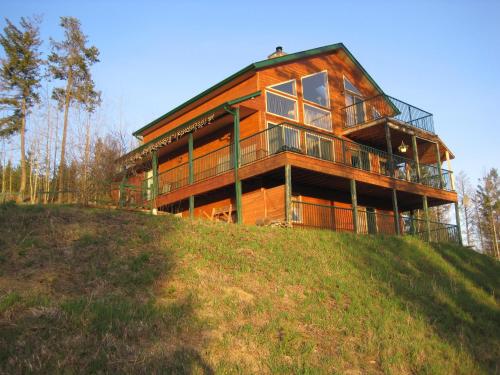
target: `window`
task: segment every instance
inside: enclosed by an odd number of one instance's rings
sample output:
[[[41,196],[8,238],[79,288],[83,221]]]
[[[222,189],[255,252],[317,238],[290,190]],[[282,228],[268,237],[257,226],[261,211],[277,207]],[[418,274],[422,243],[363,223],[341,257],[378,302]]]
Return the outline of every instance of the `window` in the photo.
[[[364,150],[356,149],[350,149],[351,159],[351,164],[353,167],[370,171],[370,157],[368,152]]]
[[[292,222],[299,223],[303,222],[302,221],[302,206],[301,197],[292,195],[291,200],[292,198],[292,208],[291,210]]]
[[[268,122],[268,141],[269,153],[272,154],[282,151],[295,151],[300,152],[300,143],[299,130],[295,128],[289,126],[281,125],[275,125]]]
[[[323,129],[327,130],[332,131],[332,126],[331,115],[330,111],[324,110],[304,103],[304,120],[305,124],[314,126]]]
[[[361,92],[345,77],[344,76],[343,82],[345,91],[349,91],[354,94],[360,96],[362,96]]]
[[[327,77],[327,72],[322,72],[311,75],[302,78],[303,94],[303,98],[306,100],[324,107],[329,107],[329,101]]]
[[[285,82],[274,85],[269,86],[269,88],[291,95],[296,96],[296,82],[295,80],[291,80],[286,82]]]
[[[311,134],[306,132],[306,154],[312,156],[326,160],[333,160],[332,156],[333,154],[333,145],[332,141],[323,137],[316,135]]]
[[[297,103],[296,100],[266,91],[266,112],[270,113],[290,119],[295,120],[297,119],[297,114],[296,107]]]
[[[346,126],[354,126],[365,122],[365,113],[364,102],[360,91],[348,80],[344,77],[345,100],[346,102]],[[377,116],[376,118],[381,117]]]

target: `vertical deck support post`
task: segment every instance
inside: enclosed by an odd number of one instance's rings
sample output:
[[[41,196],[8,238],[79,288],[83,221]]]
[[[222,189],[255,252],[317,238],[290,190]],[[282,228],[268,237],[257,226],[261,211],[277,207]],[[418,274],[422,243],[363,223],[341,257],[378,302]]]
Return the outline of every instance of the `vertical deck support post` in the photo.
[[[234,166],[235,188],[235,192],[236,210],[237,218],[236,222],[241,225],[243,221],[242,210],[242,186],[241,181],[239,177],[240,155],[240,116],[239,107],[232,108],[230,107],[226,107],[225,110],[233,116],[233,154]]]
[[[439,186],[442,190],[444,186],[444,184],[442,170],[439,143],[436,142],[436,159],[438,168],[439,182]]]
[[[399,235],[401,234],[400,227],[399,214],[397,198],[397,193],[396,189],[392,189],[392,200],[394,216],[395,230],[397,235]]]
[[[291,169],[291,165],[286,163],[285,168],[285,220],[288,226],[289,225],[290,225],[292,221],[292,209],[291,204],[292,186]]]
[[[420,182],[421,180],[421,172],[420,167],[419,156],[418,152],[416,136],[414,135],[411,136],[412,140],[413,158],[416,165],[416,168],[417,182]]]
[[[456,220],[456,224],[458,240],[460,245],[463,246],[462,236],[461,229],[460,218],[460,214],[458,202],[455,202],[454,204]]]
[[[356,182],[353,178],[350,181],[350,187],[351,197],[353,216],[353,225],[354,233],[358,233],[358,218],[357,199]]]
[[[151,197],[152,199],[152,213],[156,215],[157,205],[157,198],[159,189],[158,188],[158,154],[156,149],[152,153],[152,180],[153,178],[152,185]]]
[[[390,129],[387,123],[385,125],[385,132],[386,140],[387,150],[389,157],[389,161],[390,175],[391,177],[395,177],[394,172],[394,164],[392,146],[391,136]]]
[[[450,176],[451,190],[455,191],[455,178],[454,174],[452,170],[451,162],[449,152],[447,149],[445,152],[445,156],[447,164],[447,168],[450,174]]]
[[[428,202],[427,197],[425,194],[422,198],[423,202],[423,206],[425,223],[425,233],[426,241],[430,242],[430,219],[428,207]]]
[[[191,131],[188,135],[188,156],[189,174],[188,181],[190,185],[194,183],[194,172],[193,151],[193,134]],[[190,194],[189,199],[189,215],[190,219],[194,219],[194,196]]]

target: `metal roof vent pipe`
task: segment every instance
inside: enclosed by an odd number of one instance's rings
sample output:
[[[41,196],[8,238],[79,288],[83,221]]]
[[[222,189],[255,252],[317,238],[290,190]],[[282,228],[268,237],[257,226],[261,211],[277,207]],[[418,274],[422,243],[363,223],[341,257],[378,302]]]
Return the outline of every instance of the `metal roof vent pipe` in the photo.
[[[279,46],[277,46],[275,52],[274,52],[268,56],[268,59],[270,59],[286,55],[287,53],[283,51],[283,47]]]

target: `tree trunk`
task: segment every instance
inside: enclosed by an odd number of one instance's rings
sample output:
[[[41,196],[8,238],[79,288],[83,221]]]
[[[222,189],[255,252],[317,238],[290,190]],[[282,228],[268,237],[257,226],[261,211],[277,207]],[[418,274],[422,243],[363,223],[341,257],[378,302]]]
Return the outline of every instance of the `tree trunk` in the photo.
[[[51,128],[51,113],[50,108],[51,110],[50,101],[47,97],[47,132],[45,148],[45,180],[42,185],[44,190],[43,197],[43,201],[46,205],[48,202],[48,192],[50,188],[50,184],[51,160],[50,156],[51,152],[50,148]]]
[[[20,134],[20,153],[21,175],[21,179],[20,184],[19,195],[17,199],[18,202],[23,202],[24,195],[26,188],[26,172],[25,149],[25,137],[26,115],[26,101],[27,100],[23,99],[22,104],[22,114]]]
[[[491,227],[492,235],[493,249],[494,255],[497,260],[500,259],[500,255],[499,253],[497,237],[496,226],[496,221],[493,212],[493,208],[491,208],[490,211],[491,220],[491,224],[492,228]]]
[[[6,173],[7,167],[5,162],[6,160],[6,155],[5,142],[5,138],[3,141],[3,151],[2,170],[2,194],[5,194],[6,186]]]
[[[59,170],[59,180],[58,203],[62,203],[63,198],[64,182],[65,151],[67,133],[68,119],[68,115],[71,98],[72,82],[72,75],[71,70],[68,75],[68,79],[66,89],[65,101],[64,110],[64,117],[63,132],[61,144],[61,152]]]
[[[86,206],[89,200],[88,178],[88,173],[90,161],[90,111],[88,115],[85,140],[84,163],[84,167],[83,190],[83,202]]]

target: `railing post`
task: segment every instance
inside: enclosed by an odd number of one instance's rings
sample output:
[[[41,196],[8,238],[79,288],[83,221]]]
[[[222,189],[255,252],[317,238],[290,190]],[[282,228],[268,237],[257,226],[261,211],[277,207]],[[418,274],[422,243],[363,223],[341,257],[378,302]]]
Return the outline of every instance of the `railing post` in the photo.
[[[436,142],[436,157],[438,168],[439,182],[439,186],[442,190],[444,185],[443,179],[441,163],[440,151],[439,144],[440,143]]]
[[[291,165],[286,163],[285,168],[285,220],[288,226],[289,225],[290,225],[292,221],[292,211],[291,202],[292,186],[291,169]]]
[[[351,197],[353,216],[353,225],[354,233],[358,233],[358,218],[357,201],[356,182],[353,178],[350,181],[350,187]]]
[[[392,147],[392,143],[391,138],[390,129],[387,123],[385,125],[385,132],[387,148],[387,151],[389,155],[389,157],[390,177],[394,177],[394,164]]]
[[[462,235],[461,231],[460,216],[459,207],[458,202],[455,202],[454,204],[456,219],[456,224],[457,232],[459,243],[462,247],[463,246]]]
[[[419,158],[417,144],[416,136],[414,135],[412,135],[412,141],[413,157],[416,164],[417,180],[419,183],[421,179],[421,177],[420,165]]]
[[[239,107],[234,108],[226,107],[225,110],[233,116],[233,136],[234,140],[233,145],[234,175],[235,179],[235,197],[236,205],[237,223],[240,224],[243,222],[242,211],[242,186],[241,181],[239,178],[240,154],[240,116]]]
[[[449,152],[447,149],[445,152],[445,156],[447,164],[448,172],[449,170],[449,175],[451,186],[451,190],[455,191],[455,178],[452,169],[450,157]]]
[[[157,207],[158,185],[158,157],[157,150],[152,151],[152,177],[153,181],[152,186],[152,193],[151,191],[152,199],[152,214],[156,214]]]
[[[188,134],[188,156],[189,170],[189,174],[188,181],[190,185],[194,183],[194,172],[193,151],[193,134],[192,132]],[[190,194],[189,199],[189,215],[192,220],[194,217],[194,196]]]
[[[430,220],[428,206],[428,202],[427,197],[425,194],[423,197],[422,195],[425,224],[426,241],[430,242]]]
[[[397,235],[400,235],[400,229],[399,214],[397,198],[397,193],[396,189],[392,189],[392,200],[394,216],[395,224],[395,230]]]

